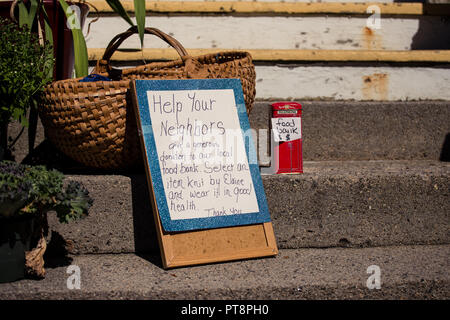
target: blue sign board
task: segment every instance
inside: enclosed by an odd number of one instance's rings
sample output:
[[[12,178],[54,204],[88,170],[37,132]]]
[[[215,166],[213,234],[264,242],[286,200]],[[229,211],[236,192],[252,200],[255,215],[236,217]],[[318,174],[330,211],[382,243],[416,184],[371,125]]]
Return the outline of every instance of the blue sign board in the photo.
[[[145,149],[145,155],[154,193],[155,200],[163,229],[170,232],[227,227],[262,223],[271,221],[257,160],[256,152],[246,110],[240,79],[188,79],[186,80],[135,80],[139,125]]]

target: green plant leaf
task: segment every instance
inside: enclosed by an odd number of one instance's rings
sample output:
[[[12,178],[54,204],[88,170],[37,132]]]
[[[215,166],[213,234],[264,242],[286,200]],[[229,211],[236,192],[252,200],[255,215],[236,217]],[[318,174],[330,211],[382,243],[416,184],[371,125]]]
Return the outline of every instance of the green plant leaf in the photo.
[[[88,74],[88,56],[86,43],[83,35],[81,29],[73,29],[72,32],[74,43],[75,66],[75,71],[76,77],[86,77]]]
[[[38,9],[42,14],[43,19],[44,23],[44,32],[46,41],[53,47],[53,42],[54,44],[53,37],[53,32],[50,23],[49,18],[44,6],[43,6],[41,2],[39,2],[39,9]],[[49,78],[53,78],[53,74],[54,64],[55,63],[51,62],[51,65],[48,70],[48,74],[47,77]],[[51,52],[51,58],[53,59],[54,54],[55,53]]]
[[[24,214],[42,214],[50,210],[55,210],[61,223],[67,223],[86,216],[93,202],[87,189],[81,183],[74,181],[70,181],[64,189],[64,176],[61,172],[54,170],[48,170],[43,166],[32,166],[20,164],[10,161],[0,161],[0,217],[15,217]]]
[[[76,77],[84,77],[88,75],[88,56],[86,43],[81,28],[73,27],[71,28],[73,39],[74,50],[75,62],[75,71]],[[80,26],[81,24],[76,15],[69,7],[65,0],[59,0],[60,3],[66,15],[67,19],[74,19],[75,21],[74,26]]]
[[[143,47],[144,36],[145,30],[145,18],[146,14],[145,7],[145,0],[134,0],[134,4],[136,20],[138,29],[139,36],[141,43],[141,47]]]
[[[29,18],[29,13],[24,3],[22,1],[18,3],[19,13],[19,26],[23,27],[24,25],[28,25],[29,26],[28,27],[31,32],[31,26],[29,25],[28,24]]]
[[[20,121],[24,126],[27,120],[24,116],[34,100],[39,100],[43,92],[44,86],[53,79],[49,76],[49,70],[53,62],[53,50],[51,45],[41,46],[38,37],[36,33],[30,33],[27,26],[19,27],[11,21],[0,18],[0,126],[4,126],[14,119]],[[0,142],[4,151],[8,149],[4,142],[7,135],[2,132]]]
[[[53,34],[49,18],[44,6],[41,3],[40,6],[39,10],[40,12],[41,10],[44,23],[45,40],[46,39],[53,47]]]
[[[124,8],[119,0],[106,0],[106,1],[111,8],[112,8],[114,12],[118,14],[128,23],[132,26],[134,26],[134,24],[130,18],[128,14]]]
[[[36,17],[38,6],[38,1],[36,0],[30,0],[30,10],[28,16],[28,25],[31,31],[33,24],[33,23]]]

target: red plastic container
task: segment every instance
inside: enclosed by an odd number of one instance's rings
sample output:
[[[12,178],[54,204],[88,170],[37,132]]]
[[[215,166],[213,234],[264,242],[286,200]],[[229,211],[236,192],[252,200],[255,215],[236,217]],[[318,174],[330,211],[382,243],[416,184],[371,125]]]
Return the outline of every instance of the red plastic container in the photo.
[[[301,124],[302,108],[301,104],[296,102],[279,102],[271,104],[272,116],[271,125],[276,143],[273,156],[275,163],[276,173],[303,173],[302,144],[302,128]]]

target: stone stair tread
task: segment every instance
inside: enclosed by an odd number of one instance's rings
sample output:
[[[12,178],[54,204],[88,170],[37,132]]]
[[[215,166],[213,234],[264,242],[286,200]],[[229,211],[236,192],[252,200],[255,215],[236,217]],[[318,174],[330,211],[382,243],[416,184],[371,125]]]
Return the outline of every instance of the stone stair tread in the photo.
[[[310,247],[364,247],[394,245],[450,244],[448,229],[450,206],[450,162],[415,161],[321,161],[304,163],[305,174],[291,175],[261,175],[276,236],[279,248],[292,249]],[[77,254],[90,253],[104,253],[159,252],[145,174],[124,175],[69,175],[68,179],[83,182],[95,201],[88,217],[70,224],[60,224],[54,215],[49,214],[49,223],[57,238],[62,237],[69,252]]]
[[[381,174],[392,175],[415,175],[440,174],[450,176],[450,162],[446,162],[434,160],[359,160],[333,161],[304,161],[304,173],[291,175],[290,174],[270,175],[262,175],[274,179],[289,179],[296,178],[300,179],[312,177],[330,177],[330,175],[337,175],[377,176]],[[108,174],[104,175],[100,174],[90,174],[86,175],[74,173],[74,174],[67,175],[73,179],[80,177],[104,179],[106,181],[119,177],[128,178],[134,175],[139,176],[139,173],[129,174]]]
[[[90,255],[70,256],[70,261],[47,267],[47,276],[43,281],[25,280],[0,285],[0,299],[254,299],[446,299],[450,298],[450,276],[448,272],[450,249],[450,245],[412,246],[347,249],[340,248],[281,250],[275,258],[255,259],[166,270],[162,270],[159,256],[140,256],[132,254],[106,255]],[[70,275],[66,272],[69,264],[76,265],[80,267],[81,289],[68,290],[66,281]],[[379,266],[381,273],[381,289],[368,289],[366,285],[368,277],[367,268],[373,265]]]
[[[392,175],[419,175],[440,174],[450,176],[450,162],[443,162],[431,160],[370,160],[366,161],[358,160],[350,160],[346,161],[304,161],[304,175],[306,176],[310,175],[328,177],[332,175],[351,175],[369,177],[367,176]],[[278,175],[277,177],[287,177],[284,175]]]
[[[302,128],[303,132],[303,159],[312,161],[323,160],[397,160],[406,159],[425,160],[450,159],[450,102],[439,101],[401,102],[320,101],[299,101],[303,106]],[[28,152],[27,129],[16,144],[14,154],[18,162],[23,160],[40,164],[48,164],[66,172],[71,171],[74,166],[77,170],[80,166],[58,152],[44,137],[44,129],[39,121],[35,146],[37,147],[31,156],[27,156]],[[260,138],[259,142],[263,147],[266,142],[262,137],[267,136],[269,120],[269,110],[271,101],[257,101],[249,117],[251,127]],[[21,128],[16,122],[10,125],[10,136],[15,138]],[[259,158],[261,163],[266,163],[266,159]],[[95,172],[100,170],[89,170]]]

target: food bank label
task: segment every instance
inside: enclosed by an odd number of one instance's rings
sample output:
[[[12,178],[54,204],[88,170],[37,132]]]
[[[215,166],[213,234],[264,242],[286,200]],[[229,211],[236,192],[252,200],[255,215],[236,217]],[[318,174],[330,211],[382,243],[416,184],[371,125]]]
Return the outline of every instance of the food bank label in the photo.
[[[301,131],[301,117],[281,117],[279,118],[271,118],[272,124],[272,128],[275,142],[281,142],[297,140],[302,138]]]

